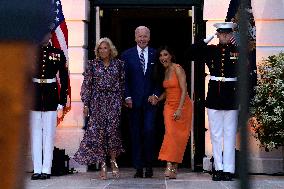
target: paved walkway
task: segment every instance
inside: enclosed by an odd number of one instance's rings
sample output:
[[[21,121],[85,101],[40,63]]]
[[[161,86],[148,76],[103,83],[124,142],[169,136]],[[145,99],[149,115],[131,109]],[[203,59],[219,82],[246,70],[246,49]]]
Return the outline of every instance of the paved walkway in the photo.
[[[48,180],[38,180],[34,181],[30,180],[31,173],[27,173],[26,185],[26,189],[239,189],[239,182],[240,181],[236,180],[229,182],[222,181],[218,182],[213,182],[211,179],[211,175],[207,173],[201,173],[191,172],[187,169],[183,169],[179,170],[178,178],[174,180],[165,180],[163,177],[163,169],[159,168],[154,169],[154,178],[148,179],[145,178],[141,179],[136,179],[132,178],[135,170],[128,168],[121,168],[121,177],[118,179],[114,179],[102,180],[98,179],[98,172],[76,173],[71,175],[52,177]],[[284,189],[284,176],[273,176],[261,175],[255,176],[254,174],[251,178],[251,189]],[[108,173],[110,177],[112,173]]]

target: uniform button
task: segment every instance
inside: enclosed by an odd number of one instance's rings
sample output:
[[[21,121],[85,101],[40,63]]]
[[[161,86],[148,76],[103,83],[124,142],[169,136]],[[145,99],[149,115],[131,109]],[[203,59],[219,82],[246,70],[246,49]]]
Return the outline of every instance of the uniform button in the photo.
[[[42,71],[45,72],[45,70]]]
[[[44,77],[44,75],[41,76]]]
[[[223,58],[220,60],[224,61],[226,59]]]
[[[42,67],[45,67],[45,64],[43,64]]]
[[[224,73],[220,74],[223,76],[224,76]]]

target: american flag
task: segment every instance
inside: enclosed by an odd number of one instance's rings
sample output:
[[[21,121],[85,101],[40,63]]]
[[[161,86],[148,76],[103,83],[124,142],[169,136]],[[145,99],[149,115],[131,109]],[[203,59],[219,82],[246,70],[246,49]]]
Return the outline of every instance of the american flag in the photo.
[[[230,41],[229,39],[230,43],[236,46],[238,46],[236,39],[237,38],[233,35],[230,39]]]
[[[232,21],[236,23],[237,24],[239,24],[239,14],[241,2],[240,0],[230,0],[230,2],[227,14],[226,19],[225,21],[229,22]],[[246,9],[249,18],[248,29],[248,37],[251,42],[255,44],[256,40],[256,31],[255,22],[252,10],[251,4],[251,0],[248,0],[247,2]],[[230,39],[231,43],[238,45],[240,40],[240,35],[237,29],[234,33],[234,37],[233,37]],[[255,48],[255,46],[254,46],[251,48]]]
[[[62,9],[62,5],[60,0],[52,0],[53,8],[55,15],[54,24],[54,28],[53,28],[51,41],[53,46],[62,50],[63,51],[67,61],[67,65],[69,68],[68,48],[68,30],[63,13]],[[59,122],[63,120],[64,115],[71,109],[71,93],[70,76],[69,69],[68,70],[68,74],[69,72],[68,79],[68,91],[67,102],[66,107],[64,107],[63,115]]]
[[[54,26],[52,34],[52,42],[53,46],[62,50],[63,50],[68,63],[68,31],[64,16],[63,14],[61,2],[60,0],[52,0],[54,11],[55,13]]]
[[[249,95],[250,100],[252,100],[255,94],[255,92],[254,88],[257,84],[257,76],[256,55],[256,30],[255,21],[253,13],[251,4],[251,0],[247,0],[246,2],[242,2],[239,0],[230,0],[230,2],[227,14],[226,21],[232,21],[236,23],[237,24],[239,24],[239,15],[240,7],[241,3],[246,3],[245,5],[245,9],[247,12],[249,20],[248,25],[248,72],[249,74],[247,78],[248,83]],[[236,45],[240,44],[240,39],[241,37],[238,31],[234,31],[234,38],[230,39],[231,43],[238,44]]]

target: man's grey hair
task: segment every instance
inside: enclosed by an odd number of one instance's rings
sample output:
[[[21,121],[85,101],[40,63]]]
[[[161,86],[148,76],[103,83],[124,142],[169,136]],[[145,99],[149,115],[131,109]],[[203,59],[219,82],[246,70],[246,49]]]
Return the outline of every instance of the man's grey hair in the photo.
[[[139,31],[142,30],[146,30],[146,31],[149,35],[150,37],[150,29],[148,27],[144,26],[138,26],[135,30],[135,37]]]

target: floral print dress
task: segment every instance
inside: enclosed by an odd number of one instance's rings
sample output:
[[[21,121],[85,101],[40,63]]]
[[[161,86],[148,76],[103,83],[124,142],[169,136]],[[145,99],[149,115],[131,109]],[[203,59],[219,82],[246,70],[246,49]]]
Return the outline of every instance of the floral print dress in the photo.
[[[113,153],[117,156],[124,151],[122,144],[119,128],[124,89],[125,76],[124,71],[124,63],[117,59],[112,59],[108,67],[105,67],[102,61],[94,59],[88,62],[86,70],[83,74],[84,78],[81,90],[81,98],[85,106],[89,106],[89,120],[83,139],[80,144],[78,151],[75,153],[74,158],[78,163],[85,165],[89,165],[100,162],[106,162],[106,157]]]

